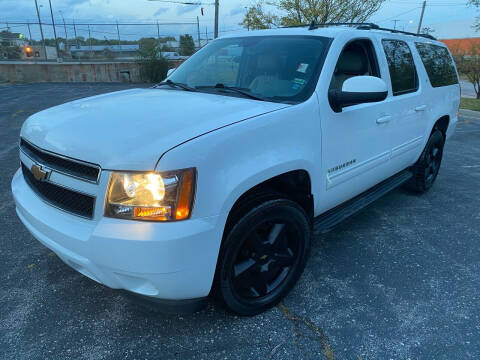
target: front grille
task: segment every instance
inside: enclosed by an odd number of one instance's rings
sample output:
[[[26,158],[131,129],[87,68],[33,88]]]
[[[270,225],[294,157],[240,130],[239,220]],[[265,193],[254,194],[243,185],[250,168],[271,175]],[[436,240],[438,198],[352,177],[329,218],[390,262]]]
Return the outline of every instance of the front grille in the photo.
[[[62,210],[87,218],[93,218],[93,214],[95,201],[94,197],[76,192],[51,183],[37,180],[26,166],[22,162],[22,169],[23,175],[27,183],[39,196],[52,205]]]
[[[20,139],[20,147],[23,152],[33,160],[45,166],[58,171],[59,172],[85,180],[92,182],[97,182],[99,176],[100,168],[95,165],[68,159],[42,150],[34,146],[23,139]]]

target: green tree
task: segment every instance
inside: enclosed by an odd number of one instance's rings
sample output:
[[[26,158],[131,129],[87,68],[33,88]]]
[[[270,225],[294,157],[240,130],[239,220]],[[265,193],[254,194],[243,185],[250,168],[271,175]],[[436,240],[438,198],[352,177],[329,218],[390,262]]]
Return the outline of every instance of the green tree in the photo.
[[[278,22],[278,17],[269,12],[265,12],[263,4],[260,2],[248,8],[243,20],[240,24],[249,30],[267,29],[275,26]]]
[[[175,50],[171,47],[166,45],[162,45],[161,47],[161,51],[164,52],[172,52]]]
[[[180,36],[179,45],[179,54],[183,56],[188,56],[192,55],[195,51],[195,46],[194,41],[191,35],[187,34]]]
[[[313,21],[319,23],[342,22],[365,22],[372,15],[380,9],[385,0],[274,0],[266,4],[274,8],[280,14],[266,13],[263,9],[263,3],[262,1],[248,8],[244,21],[242,25],[247,28],[253,24],[258,28],[262,26],[267,28],[277,24],[277,16],[279,20],[277,25],[288,26],[305,25]]]
[[[0,34],[0,58],[13,59],[20,59],[21,55],[21,49],[19,46],[13,45],[10,43],[10,39],[12,39],[12,33],[9,31],[1,31]]]
[[[158,39],[151,37],[147,37],[149,38],[140,38],[138,42],[140,48],[145,47],[152,47],[158,44]]]
[[[156,41],[154,43],[150,42],[144,42],[140,45],[138,53],[138,59],[137,61],[140,67],[140,75],[142,80],[150,82],[159,82],[166,78],[168,69],[168,62],[161,54],[160,49]]]
[[[0,42],[0,58],[6,57],[4,58],[8,59],[20,59],[21,57],[21,48],[17,46],[4,45],[3,41],[1,44]]]

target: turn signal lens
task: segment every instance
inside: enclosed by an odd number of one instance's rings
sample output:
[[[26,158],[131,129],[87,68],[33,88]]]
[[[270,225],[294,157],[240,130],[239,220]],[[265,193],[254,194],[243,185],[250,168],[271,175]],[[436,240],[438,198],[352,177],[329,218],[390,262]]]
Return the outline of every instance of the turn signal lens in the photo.
[[[193,172],[184,172],[180,190],[177,206],[176,215],[176,220],[181,220],[185,219],[189,217],[192,199],[193,185]]]
[[[196,173],[194,168],[165,173],[146,173],[112,172],[108,189],[105,210],[105,216],[127,219],[131,219],[155,221],[165,221],[184,220],[189,218],[192,208]]]

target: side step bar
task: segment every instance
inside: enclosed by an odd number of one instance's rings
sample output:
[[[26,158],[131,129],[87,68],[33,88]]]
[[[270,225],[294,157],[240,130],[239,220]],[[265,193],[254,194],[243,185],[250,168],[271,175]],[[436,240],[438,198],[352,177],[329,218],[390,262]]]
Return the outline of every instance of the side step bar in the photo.
[[[398,187],[410,179],[414,175],[408,170],[404,170],[371,188],[363,193],[348,201],[320,215],[314,219],[313,226],[314,234],[318,234],[325,233],[331,230],[338,224],[344,220],[372,203],[392,190]]]

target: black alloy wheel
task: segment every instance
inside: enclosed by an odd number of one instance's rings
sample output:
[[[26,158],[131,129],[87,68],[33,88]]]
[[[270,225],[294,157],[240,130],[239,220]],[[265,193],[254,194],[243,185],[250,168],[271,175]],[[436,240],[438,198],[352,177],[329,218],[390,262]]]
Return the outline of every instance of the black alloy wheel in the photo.
[[[432,144],[427,150],[425,157],[425,174],[424,172],[425,179],[425,183],[427,187],[431,187],[437,176],[440,168],[442,157],[442,144],[438,142]]]
[[[241,315],[254,315],[264,311],[278,303],[294,285],[303,271],[307,260],[310,248],[311,226],[307,216],[302,208],[295,202],[285,199],[276,199],[267,201],[255,207],[245,214],[232,228],[222,244],[218,267],[219,291],[225,303],[230,310]]]
[[[440,169],[443,156],[444,143],[445,141],[442,132],[436,129],[432,133],[428,141],[422,154],[416,164],[412,167],[413,177],[407,184],[409,189],[422,193],[428,191],[433,185],[438,175]]]
[[[251,298],[258,298],[270,294],[281,285],[288,275],[299,256],[298,248],[297,235],[293,226],[280,219],[274,222],[266,221],[261,223],[248,234],[245,242],[238,252],[232,270],[232,281],[236,291],[239,296],[246,299]]]

